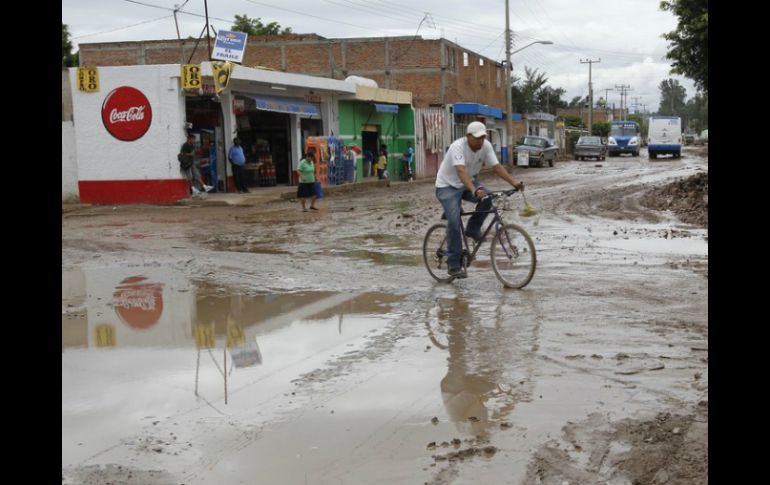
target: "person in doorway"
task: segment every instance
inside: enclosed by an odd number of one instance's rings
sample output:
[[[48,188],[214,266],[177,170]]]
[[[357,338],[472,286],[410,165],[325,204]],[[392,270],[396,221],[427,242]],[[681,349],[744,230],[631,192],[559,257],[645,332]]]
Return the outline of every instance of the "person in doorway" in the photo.
[[[213,188],[209,192],[217,192],[218,182],[216,145],[210,139],[207,143],[208,147],[209,167],[209,176],[210,184]]]
[[[414,157],[414,149],[411,141],[407,141],[407,148],[403,155],[402,160],[402,180],[410,181],[414,179],[412,165]]]
[[[371,150],[364,150],[363,155],[363,169],[364,177],[369,177],[373,175],[372,169],[374,168],[373,161],[374,163],[374,155]]]
[[[234,181],[236,189],[239,193],[250,193],[246,185],[244,167],[246,160],[240,138],[236,137],[233,140],[233,144],[228,153],[228,160],[231,162],[233,170]]]
[[[382,145],[380,149],[380,153],[377,164],[377,173],[378,179],[382,179],[386,178],[385,174],[387,167],[387,160],[388,154],[386,145]]]
[[[208,191],[212,188],[204,184],[200,172],[199,168],[195,162],[195,135],[190,132],[187,136],[187,141],[181,146],[179,159],[180,163],[180,170],[184,178],[190,183],[192,195],[197,196]]]
[[[467,277],[465,269],[461,267],[462,235],[461,205],[463,200],[477,203],[475,211],[489,211],[493,202],[486,197],[486,188],[476,179],[483,163],[492,168],[498,176],[519,190],[524,190],[524,183],[513,178],[498,161],[491,144],[486,138],[487,132],[484,123],[476,121],[468,125],[465,137],[460,138],[451,144],[439,168],[435,184],[437,197],[443,207],[447,220],[447,243],[448,275],[460,278]],[[466,227],[466,235],[478,242],[481,237],[481,227],[488,213],[478,213],[471,216]]]
[[[299,181],[297,192],[297,197],[300,201],[303,212],[307,212],[306,199],[311,198],[310,210],[319,210],[315,205],[317,196],[315,190],[315,182],[314,151],[309,150],[303,159],[301,159],[298,165]]]

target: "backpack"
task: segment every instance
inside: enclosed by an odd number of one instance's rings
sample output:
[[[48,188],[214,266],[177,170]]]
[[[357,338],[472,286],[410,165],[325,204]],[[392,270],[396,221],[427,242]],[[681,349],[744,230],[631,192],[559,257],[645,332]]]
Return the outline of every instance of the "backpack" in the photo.
[[[186,170],[192,167],[192,161],[190,156],[179,153],[177,156],[179,162],[180,162],[181,169]]]

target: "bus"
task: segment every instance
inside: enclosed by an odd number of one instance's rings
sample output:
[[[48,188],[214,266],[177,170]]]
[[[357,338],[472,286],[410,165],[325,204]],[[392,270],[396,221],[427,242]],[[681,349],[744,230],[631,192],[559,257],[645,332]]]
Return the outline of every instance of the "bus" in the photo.
[[[681,158],[682,135],[681,126],[681,118],[674,116],[651,116],[649,119],[648,148],[649,159],[655,159],[659,155],[670,154],[675,158]]]
[[[619,155],[623,153],[630,153],[634,156],[639,156],[639,152],[641,144],[640,125],[634,121],[627,121],[611,121],[608,142],[608,153],[610,157]]]

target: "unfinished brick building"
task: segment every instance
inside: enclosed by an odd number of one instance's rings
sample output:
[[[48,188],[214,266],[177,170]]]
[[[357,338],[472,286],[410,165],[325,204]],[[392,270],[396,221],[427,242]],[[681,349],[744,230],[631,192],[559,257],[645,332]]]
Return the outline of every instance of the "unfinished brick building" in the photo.
[[[439,107],[462,102],[476,103],[505,110],[505,89],[503,64],[473,52],[445,39],[430,40],[417,37],[386,37],[329,39],[313,34],[286,34],[288,35],[250,37],[243,62],[245,66],[340,79],[355,75],[375,80],[381,88],[413,92],[413,103],[416,108]],[[206,40],[164,40],[80,44],[80,62],[82,66],[94,66],[191,63],[197,63],[208,60]]]

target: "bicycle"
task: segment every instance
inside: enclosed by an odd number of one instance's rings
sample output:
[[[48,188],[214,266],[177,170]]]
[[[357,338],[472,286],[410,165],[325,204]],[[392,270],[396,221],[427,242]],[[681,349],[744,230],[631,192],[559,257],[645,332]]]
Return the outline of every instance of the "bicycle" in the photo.
[[[461,217],[466,217],[478,213],[494,214],[492,220],[478,241],[474,241],[472,251],[469,245],[464,225],[461,223],[463,246],[461,258],[461,265],[464,271],[475,260],[477,252],[494,227],[494,236],[491,241],[490,256],[491,265],[497,278],[505,287],[519,289],[525,287],[532,279],[536,266],[536,250],[531,237],[521,226],[505,222],[502,218],[500,212],[508,209],[508,197],[518,191],[514,189],[488,192],[487,196],[493,199],[492,209],[485,211],[461,211]],[[447,274],[448,266],[446,234],[447,224],[443,222],[432,225],[427,231],[423,243],[423,255],[425,266],[432,277],[438,281],[449,283],[457,277]]]

